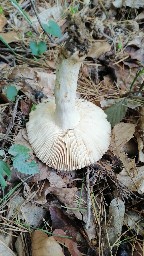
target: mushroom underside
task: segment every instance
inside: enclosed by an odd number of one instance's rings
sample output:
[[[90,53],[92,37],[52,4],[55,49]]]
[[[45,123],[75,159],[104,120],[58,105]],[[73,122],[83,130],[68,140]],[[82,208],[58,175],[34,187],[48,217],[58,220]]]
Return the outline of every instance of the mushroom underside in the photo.
[[[27,131],[29,140],[36,155],[42,162],[51,167],[58,170],[70,171],[73,170],[80,169],[86,166],[93,164],[101,158],[103,154],[107,151],[110,141],[110,136],[111,128],[109,123],[106,118],[106,115],[102,109],[87,101],[80,99],[76,99],[76,107],[80,115],[80,120],[74,129],[64,130],[57,125],[55,121],[54,115],[55,111],[55,103],[54,99],[49,102],[39,104],[36,108],[36,110],[31,112],[29,121],[27,124]]]

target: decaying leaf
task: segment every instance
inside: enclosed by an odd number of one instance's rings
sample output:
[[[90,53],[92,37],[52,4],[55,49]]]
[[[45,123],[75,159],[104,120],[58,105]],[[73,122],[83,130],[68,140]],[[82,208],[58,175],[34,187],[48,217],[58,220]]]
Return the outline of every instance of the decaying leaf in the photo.
[[[45,73],[43,69],[34,68],[30,68],[25,66],[18,66],[14,68],[9,76],[10,79],[18,79],[21,81],[23,81],[21,87],[22,92],[28,96],[28,97],[33,99],[36,91],[40,91],[44,93],[47,97],[52,97],[54,93],[55,78],[56,76],[55,74],[46,72]]]
[[[143,35],[138,35],[140,36],[136,36],[133,40],[129,42],[125,50],[128,53],[132,60],[137,60],[142,64],[144,64],[144,40]]]
[[[122,161],[124,167],[127,171],[127,172],[132,174],[137,171],[136,170],[135,160],[133,159],[129,159],[125,153],[124,148],[125,144],[132,138],[135,131],[135,124],[127,123],[122,123],[122,122],[118,124],[113,128],[111,145],[111,149],[116,156]]]
[[[140,9],[138,8],[144,7],[144,0],[114,0],[116,1],[112,1],[114,6],[117,8],[121,8],[122,6],[127,7],[125,6],[129,7],[134,8]]]
[[[2,32],[5,25],[6,25],[7,21],[6,17],[2,14],[0,14],[0,32]]]
[[[29,202],[27,203],[26,204],[21,206],[21,211],[23,218],[30,226],[37,227],[41,224],[44,217],[45,217],[46,211],[46,210],[41,207],[36,205]]]
[[[65,231],[66,233],[66,235],[72,237],[73,242],[74,241],[78,241],[81,236],[80,236],[78,228],[74,224],[68,216],[59,208],[55,206],[50,206],[50,209],[49,207],[52,223],[52,228],[55,229],[62,229],[64,233]]]
[[[7,246],[5,243],[0,240],[0,255],[3,256],[16,256],[16,254],[8,247]]]
[[[127,172],[124,168],[117,176],[118,180],[130,190],[132,191],[136,191],[140,194],[144,194],[144,168],[143,166],[141,167],[137,167],[137,170],[134,172]]]
[[[59,235],[57,236],[55,236],[55,240],[59,242],[61,244],[67,247],[71,255],[72,256],[82,256],[81,252],[78,250],[77,245],[77,244],[70,239],[68,238],[63,237],[61,236],[66,236],[66,234],[63,230],[59,229],[57,229],[53,232],[55,235]]]
[[[63,252],[61,247],[52,236],[50,237],[48,237],[46,233],[45,233],[41,231],[37,230],[33,232],[32,237],[32,256],[64,256]]]
[[[8,213],[7,217],[9,218],[13,217],[14,218],[20,218],[24,220],[28,224],[31,226],[36,227],[38,227],[41,223],[46,213],[46,210],[45,210],[41,207],[31,203],[32,202],[27,202],[22,196],[16,195],[9,201],[7,205],[8,207]],[[31,195],[32,197],[32,194]]]
[[[53,6],[53,7],[42,10],[39,14],[39,18],[41,21],[41,23],[48,23],[48,21],[52,18],[56,21],[58,21],[60,19],[62,12],[62,8],[59,4],[59,6]],[[39,23],[37,19],[37,17],[33,17],[35,18],[31,18],[31,20],[35,27],[36,25],[37,29],[39,27]]]
[[[108,230],[108,236],[110,244],[113,245],[116,241],[116,240],[120,238],[122,230],[123,223],[124,223],[125,205],[123,201],[119,198],[115,198],[111,201],[109,209],[109,217]]]
[[[92,46],[89,51],[88,53],[88,57],[97,58],[98,58],[103,54],[109,51],[110,51],[111,47],[109,43],[105,41],[101,40],[99,41],[95,41],[92,45]]]
[[[138,145],[139,155],[139,161],[144,163],[144,107],[142,107],[140,111],[140,116],[138,130],[140,131],[138,131],[136,136],[137,138]]]
[[[26,256],[27,255],[26,252],[26,246],[24,242],[24,240],[23,240],[21,235],[19,235],[16,240],[15,245],[18,256]]]
[[[0,37],[1,35],[2,37],[8,44],[14,42],[20,41],[20,39],[17,33],[13,31],[10,31],[6,33],[0,33]]]
[[[132,138],[135,131],[135,124],[125,123],[122,123],[118,124],[114,127],[112,137],[111,148],[114,154],[118,157],[119,157],[123,164],[124,168],[117,176],[118,180],[122,183],[132,191],[138,191],[138,193],[143,194],[144,192],[144,176],[143,167],[136,167],[135,160],[136,159],[130,159],[125,153],[125,144]]]
[[[142,235],[143,237],[144,233],[143,227],[144,223],[144,220],[137,212],[129,211],[127,213],[126,211],[125,218],[125,224],[130,228],[133,230],[135,230],[135,231],[137,235]]]

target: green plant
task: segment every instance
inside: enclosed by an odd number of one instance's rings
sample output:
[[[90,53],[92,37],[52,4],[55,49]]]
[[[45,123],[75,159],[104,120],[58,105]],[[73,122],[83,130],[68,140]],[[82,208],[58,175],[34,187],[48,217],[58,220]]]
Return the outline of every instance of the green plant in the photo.
[[[76,14],[78,11],[79,5],[74,5],[76,6],[70,6],[69,9],[71,14]]]
[[[18,92],[16,87],[14,85],[10,85],[4,88],[4,92],[6,95],[7,99],[11,101],[15,101],[15,99],[17,95]]]
[[[19,172],[27,174],[33,174],[38,173],[38,166],[36,162],[32,160],[30,160],[30,149],[22,145],[16,144],[15,144],[11,146],[8,151],[9,154],[12,155],[13,165],[14,168]]]
[[[4,44],[5,44],[8,49],[15,55],[17,54],[15,52],[10,46],[0,34],[0,41]]]
[[[63,35],[62,34],[61,30],[58,24],[53,20],[49,20],[48,23],[49,24],[42,24],[42,26],[44,30],[45,31],[51,35],[56,37],[60,37],[59,38]]]
[[[15,169],[19,172],[30,175],[30,174],[32,175],[39,172],[38,166],[36,162],[32,160],[30,160],[30,149],[25,146],[17,144],[13,144],[9,149],[8,152],[12,157],[12,161],[13,161],[12,165],[14,169]],[[3,190],[6,187],[7,183],[6,184],[5,176],[7,176],[9,178],[11,174],[11,170],[9,165],[3,160],[0,160],[0,183]],[[0,157],[4,157],[5,156],[5,152],[4,150],[0,150]]]
[[[3,14],[3,9],[1,5],[0,8],[0,15]]]
[[[10,177],[11,173],[11,171],[8,165],[5,161],[1,160],[0,161],[0,183],[2,187],[3,190],[5,188],[7,184],[5,180],[4,176],[6,176]]]
[[[32,23],[28,15],[27,14],[21,7],[16,0],[10,0],[10,1],[12,4],[22,15],[29,24],[30,25],[32,26]]]
[[[27,33],[26,31],[26,36],[31,37],[33,35],[32,31],[28,31]]]
[[[115,104],[112,105],[105,110],[106,115],[107,113],[107,118],[110,123],[111,123],[112,127],[121,121],[125,116],[129,106],[129,103],[134,104],[137,102],[141,105],[143,105],[144,103],[144,99],[141,97],[137,96],[137,94],[141,92],[144,86],[144,83],[141,84],[140,87],[137,92],[134,90],[133,89],[134,85],[136,81],[140,75],[144,74],[144,68],[142,68],[142,69],[138,71],[135,77],[132,82],[128,93],[124,95],[119,99],[116,99]]]
[[[30,43],[30,48],[32,52],[33,55],[38,56],[44,53],[47,49],[46,43],[42,41],[41,41],[38,43],[33,41],[31,42]]]

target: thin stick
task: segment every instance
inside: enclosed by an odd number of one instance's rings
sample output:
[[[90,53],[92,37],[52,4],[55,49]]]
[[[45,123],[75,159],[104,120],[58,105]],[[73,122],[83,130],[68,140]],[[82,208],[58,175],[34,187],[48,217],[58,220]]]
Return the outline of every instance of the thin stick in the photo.
[[[91,213],[91,204],[90,189],[90,185],[89,178],[90,170],[88,167],[87,172],[86,179],[87,193],[87,222],[85,226],[86,229],[88,229],[90,225]]]

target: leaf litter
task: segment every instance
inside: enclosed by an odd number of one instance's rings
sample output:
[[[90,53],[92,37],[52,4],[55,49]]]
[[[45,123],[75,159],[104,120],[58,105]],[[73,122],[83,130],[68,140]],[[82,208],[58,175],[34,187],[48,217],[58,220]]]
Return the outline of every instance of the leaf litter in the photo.
[[[37,2],[35,8],[27,1],[1,3],[0,26],[0,70],[1,74],[0,83],[0,110],[0,120],[1,124],[0,135],[1,151],[0,155],[1,171],[1,219],[0,223],[3,236],[10,230],[11,242],[8,244],[0,238],[0,255],[17,255],[21,256],[30,255],[36,256],[42,253],[46,255],[121,255],[143,255],[143,217],[144,211],[143,207],[144,197],[144,147],[143,90],[144,76],[143,67],[144,61],[143,38],[143,1],[128,1],[96,1],[85,7],[79,2],[77,6],[72,2],[59,5],[55,2],[51,3]],[[25,129],[29,113],[35,108],[38,103],[53,97],[54,92],[56,63],[60,44],[67,32],[69,24],[66,17],[73,14],[78,25],[78,15],[84,15],[84,23],[92,36],[92,47],[79,75],[78,88],[78,96],[86,99],[104,108],[113,127],[111,145],[108,151],[100,161],[90,168],[89,183],[86,177],[89,169],[85,168],[76,172],[64,173],[53,170],[42,163],[36,158],[29,144]],[[31,163],[35,163],[33,169],[31,176],[27,175],[31,169]],[[13,150],[17,146],[21,148],[19,152]],[[82,34],[83,30],[83,24],[80,28]],[[13,237],[17,237],[17,243]],[[34,174],[38,169],[39,173]],[[40,26],[45,23],[45,27]],[[26,149],[25,153],[22,149]]]

